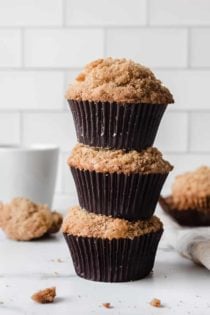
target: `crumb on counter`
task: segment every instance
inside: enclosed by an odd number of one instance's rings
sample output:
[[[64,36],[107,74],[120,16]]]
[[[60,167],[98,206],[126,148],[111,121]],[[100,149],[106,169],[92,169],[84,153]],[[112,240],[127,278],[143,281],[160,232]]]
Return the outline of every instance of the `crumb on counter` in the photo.
[[[56,296],[56,288],[54,287],[50,287],[52,288],[47,288],[43,290],[41,290],[33,294],[31,298],[36,302],[39,303],[43,304],[50,303],[54,302],[54,300]]]
[[[153,298],[150,302],[149,304],[154,307],[157,307],[158,308],[162,306],[161,304],[161,300],[157,298]]]
[[[101,305],[105,308],[110,309],[114,307],[109,303],[104,303]]]

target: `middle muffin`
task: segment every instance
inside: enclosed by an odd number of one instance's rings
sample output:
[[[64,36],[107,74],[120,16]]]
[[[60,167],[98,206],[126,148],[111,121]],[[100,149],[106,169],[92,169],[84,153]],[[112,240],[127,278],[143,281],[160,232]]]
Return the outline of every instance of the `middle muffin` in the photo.
[[[109,216],[123,218],[129,220],[144,220],[150,218],[153,214],[160,195],[160,192],[169,172],[173,169],[169,162],[164,160],[160,151],[155,148],[149,148],[140,152],[135,151],[111,150],[87,146],[82,144],[77,144],[73,150],[71,155],[68,160],[76,185],[80,206],[92,212]]]

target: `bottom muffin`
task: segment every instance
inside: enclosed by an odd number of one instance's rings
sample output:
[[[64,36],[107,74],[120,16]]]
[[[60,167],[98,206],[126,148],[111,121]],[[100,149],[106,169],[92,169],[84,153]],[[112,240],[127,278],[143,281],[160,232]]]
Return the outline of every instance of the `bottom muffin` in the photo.
[[[73,207],[63,222],[63,232],[70,251],[76,272],[79,276],[93,281],[114,282],[122,282],[136,280],[143,278],[149,274],[152,270],[154,263],[157,247],[163,231],[163,226],[160,220],[154,216],[149,220],[145,221],[138,221],[132,222],[122,219],[90,213],[79,207]]]

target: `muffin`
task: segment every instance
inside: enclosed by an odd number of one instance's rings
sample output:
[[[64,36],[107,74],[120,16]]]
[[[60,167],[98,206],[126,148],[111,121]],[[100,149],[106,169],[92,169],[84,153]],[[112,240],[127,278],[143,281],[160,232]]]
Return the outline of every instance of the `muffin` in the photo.
[[[143,278],[149,274],[153,268],[157,247],[163,231],[163,227],[161,221],[155,216],[147,221],[138,221],[132,222],[122,219],[114,218],[107,216],[90,213],[79,207],[73,207],[63,222],[63,232],[71,254],[76,273],[81,277],[91,280],[109,282],[119,282],[135,280]]]
[[[206,226],[210,225],[210,168],[206,166],[203,166],[193,171],[183,174],[176,177],[174,182],[172,186],[172,195],[166,198],[160,197],[160,203],[163,209],[170,215],[179,223],[182,225],[191,226]]]
[[[50,234],[59,232],[62,222],[62,216],[60,213],[50,210],[47,205],[38,204],[34,203],[30,200],[22,197],[16,197],[9,202],[11,203],[7,203],[0,205],[0,221],[1,227],[7,237],[13,240],[20,241],[28,241],[40,238],[47,234]]]
[[[123,218],[130,220],[148,219],[152,216],[159,198],[161,189],[166,179],[168,174],[173,168],[169,163],[162,158],[162,154],[155,148],[149,148],[140,152],[134,150],[127,152],[120,150],[112,150],[87,146],[82,144],[77,144],[73,150],[71,155],[68,159],[68,163],[72,172],[77,190],[80,206],[88,211],[109,216]]]
[[[137,150],[142,150],[148,147],[152,146],[163,114],[168,104],[173,103],[173,97],[169,91],[155,76],[151,70],[130,60],[107,58],[105,59],[99,59],[88,64],[78,76],[73,84],[70,85],[66,93],[66,97],[70,105],[75,124],[78,141],[84,144],[97,147],[103,147],[116,149]]]

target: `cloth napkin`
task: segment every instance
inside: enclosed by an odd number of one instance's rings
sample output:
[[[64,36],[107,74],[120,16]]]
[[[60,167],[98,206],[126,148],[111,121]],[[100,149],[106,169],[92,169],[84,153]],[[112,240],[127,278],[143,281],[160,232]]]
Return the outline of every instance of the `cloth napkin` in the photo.
[[[165,231],[163,235],[162,246],[164,248],[172,248],[185,257],[193,261],[194,263],[202,265],[210,271],[210,227],[183,227],[178,224],[162,211],[160,211],[159,215],[164,224]]]

